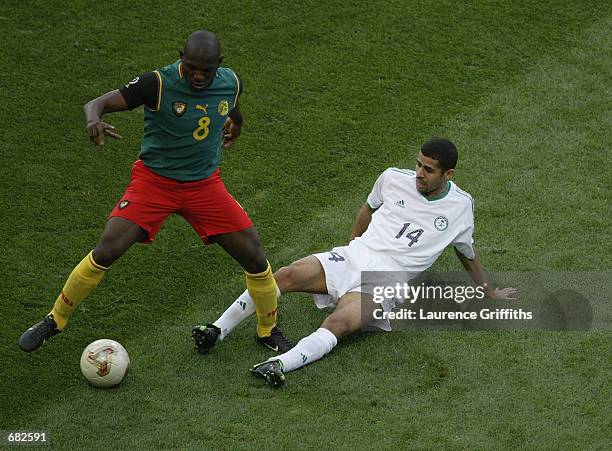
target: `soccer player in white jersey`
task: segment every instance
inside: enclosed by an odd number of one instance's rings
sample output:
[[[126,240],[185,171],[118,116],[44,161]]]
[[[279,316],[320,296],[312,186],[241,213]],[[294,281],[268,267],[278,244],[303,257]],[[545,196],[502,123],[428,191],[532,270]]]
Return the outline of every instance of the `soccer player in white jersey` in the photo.
[[[323,253],[308,256],[278,270],[274,275],[280,293],[305,292],[315,294],[315,303],[320,308],[331,307],[335,310],[325,319],[318,330],[299,341],[291,350],[254,366],[251,371],[257,376],[265,378],[271,386],[281,386],[284,382],[286,373],[322,358],[336,346],[338,340],[367,326],[373,326],[389,330],[387,322],[370,322],[364,325],[364,319],[373,315],[362,315],[362,308],[374,309],[372,298],[361,285],[361,272],[366,271],[402,271],[417,275],[431,266],[447,246],[453,246],[458,257],[477,285],[482,286],[486,296],[495,299],[512,299],[517,291],[513,288],[494,289],[488,285],[480,259],[472,238],[474,227],[474,204],[471,196],[451,181],[457,160],[457,149],[453,143],[445,139],[434,138],[424,143],[417,156],[415,171],[389,168],[379,176],[367,200],[358,212],[349,244]],[[250,295],[246,290],[212,325],[200,326],[202,339],[196,341],[196,349],[203,354],[208,353],[218,339],[223,340],[236,325],[255,311]]]

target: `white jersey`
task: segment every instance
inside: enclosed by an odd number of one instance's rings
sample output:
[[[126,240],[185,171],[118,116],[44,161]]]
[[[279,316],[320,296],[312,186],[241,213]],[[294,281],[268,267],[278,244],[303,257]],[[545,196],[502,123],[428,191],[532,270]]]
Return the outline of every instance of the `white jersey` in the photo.
[[[389,168],[380,175],[368,197],[368,204],[375,210],[370,224],[362,236],[354,239],[360,245],[364,245],[379,254],[386,255],[398,270],[418,273],[424,271],[432,265],[448,245],[452,245],[470,260],[474,258],[473,240],[472,236],[474,228],[474,203],[471,196],[457,187],[453,182],[449,182],[448,193],[440,198],[429,200],[416,189],[416,175],[414,171],[394,168]]]

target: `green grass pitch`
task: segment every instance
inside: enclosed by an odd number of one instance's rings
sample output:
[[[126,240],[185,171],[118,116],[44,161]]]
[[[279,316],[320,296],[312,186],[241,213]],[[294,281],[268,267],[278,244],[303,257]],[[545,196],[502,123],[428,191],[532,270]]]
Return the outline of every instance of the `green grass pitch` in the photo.
[[[77,310],[67,331],[30,356],[17,349],[18,336],[47,312],[71,269],[94,246],[112,207],[123,191],[138,150],[143,126],[141,109],[106,117],[125,138],[97,152],[84,135],[82,104],[144,72],[173,62],[188,33],[204,26],[220,34],[226,65],[240,73],[246,88],[241,102],[246,122],[242,138],[222,159],[224,182],[255,221],[275,269],[305,255],[346,243],[354,216],[380,172],[390,166],[413,168],[416,148],[431,135],[447,136],[457,143],[460,153],[456,182],[477,199],[476,237],[486,269],[502,271],[559,270],[608,271],[612,268],[610,144],[612,140],[612,7],[601,0],[523,0],[342,2],[227,1],[138,3],[134,2],[42,1],[4,2],[0,12],[2,39],[0,88],[2,219],[1,228],[0,431],[47,430],[53,447],[60,449],[334,448],[569,449],[611,449],[610,332],[557,333],[413,332],[362,335],[338,346],[327,358],[289,375],[284,389],[273,391],[247,374],[249,366],[268,357],[254,341],[254,319],[246,322],[206,359],[194,353],[189,335],[192,325],[214,320],[243,289],[241,269],[217,247],[204,247],[184,220],[171,217],[152,246],[137,246],[116,263],[100,286]],[[131,354],[133,368],[122,386],[112,390],[94,390],[80,377],[79,356],[89,342],[103,337],[119,340]],[[316,329],[326,314],[316,310],[309,296],[294,294],[280,299],[280,324],[294,341]],[[434,267],[440,270],[460,270],[459,262],[447,251]]]

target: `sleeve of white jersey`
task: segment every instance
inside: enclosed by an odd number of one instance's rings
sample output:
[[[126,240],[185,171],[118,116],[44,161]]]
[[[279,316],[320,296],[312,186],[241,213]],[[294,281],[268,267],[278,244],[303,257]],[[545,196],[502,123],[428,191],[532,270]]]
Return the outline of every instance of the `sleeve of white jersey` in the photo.
[[[462,232],[457,236],[453,242],[454,247],[462,254],[466,257],[471,260],[475,258],[473,234],[474,228],[474,217],[473,208],[465,215],[469,217],[468,218],[466,226]]]
[[[383,187],[386,176],[387,178],[388,169],[379,176],[374,185],[369,195],[368,194],[367,202],[372,209],[378,209],[382,205],[384,201],[383,196]]]

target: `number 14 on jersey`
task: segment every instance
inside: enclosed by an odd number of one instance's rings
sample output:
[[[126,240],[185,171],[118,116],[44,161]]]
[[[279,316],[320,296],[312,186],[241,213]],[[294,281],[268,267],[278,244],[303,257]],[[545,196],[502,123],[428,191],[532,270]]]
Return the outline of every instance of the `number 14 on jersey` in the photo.
[[[411,223],[404,223],[401,229],[395,237],[396,239],[400,239],[406,232],[405,238],[409,239],[408,246],[410,247],[417,243],[421,235],[423,234],[424,230],[419,228],[411,231],[407,233],[407,230]]]

